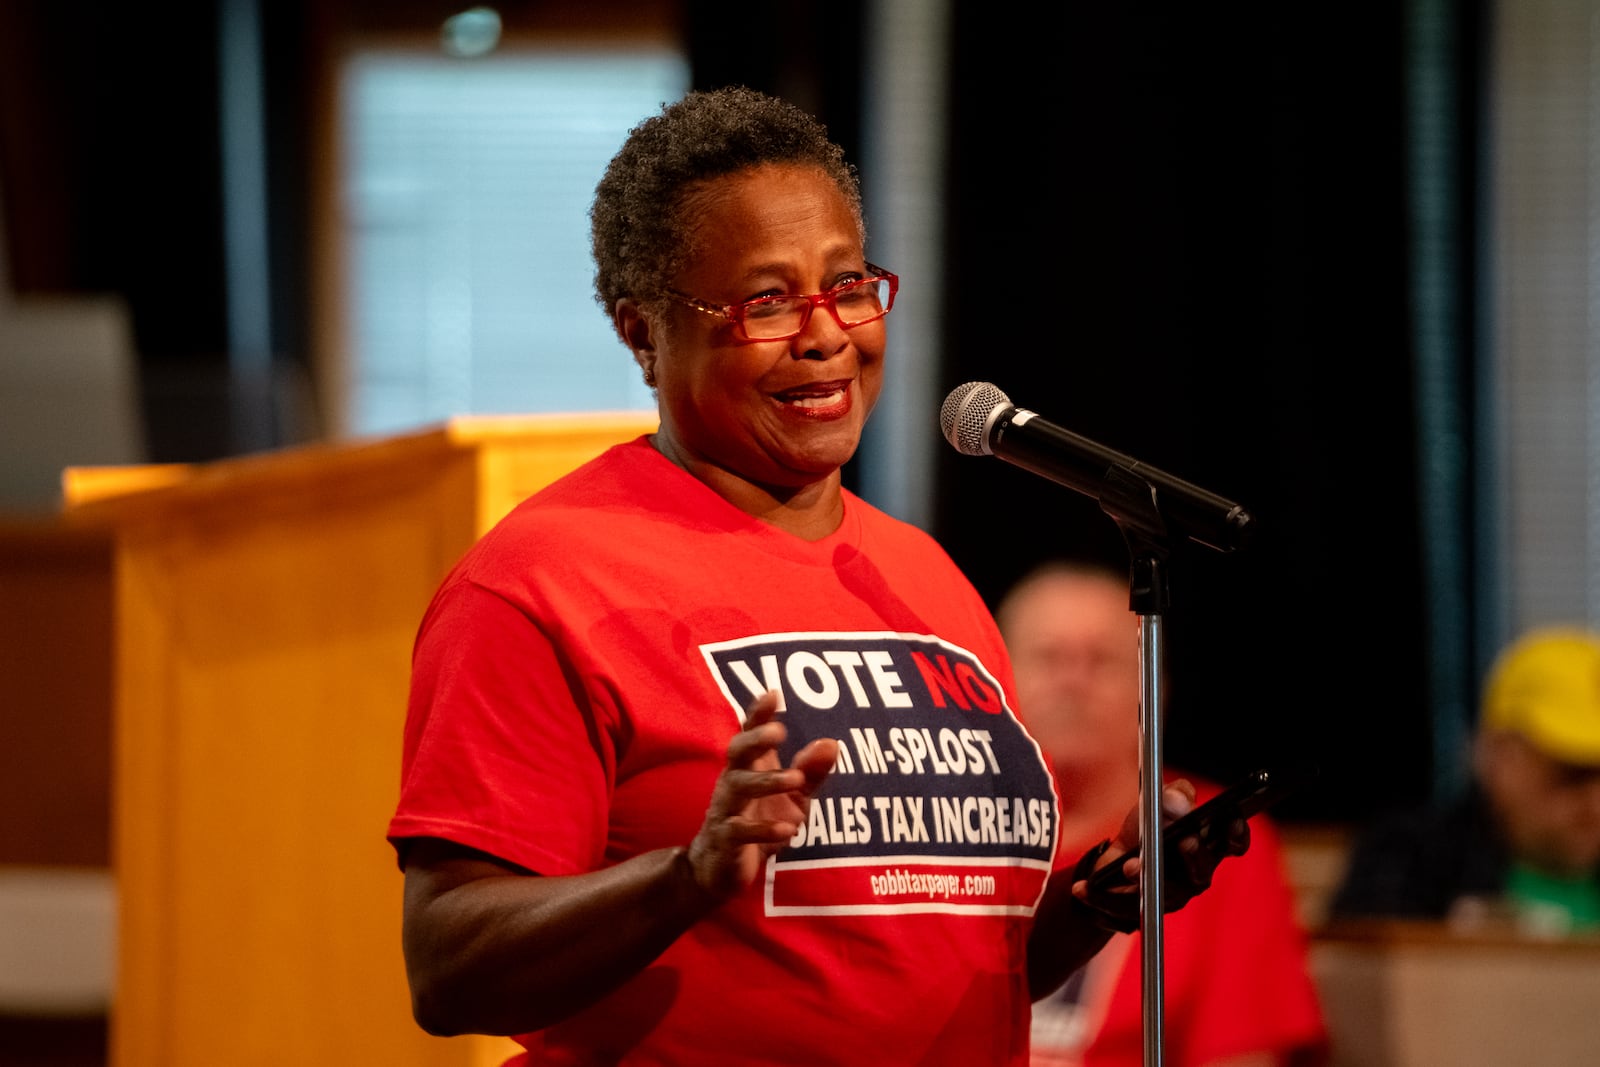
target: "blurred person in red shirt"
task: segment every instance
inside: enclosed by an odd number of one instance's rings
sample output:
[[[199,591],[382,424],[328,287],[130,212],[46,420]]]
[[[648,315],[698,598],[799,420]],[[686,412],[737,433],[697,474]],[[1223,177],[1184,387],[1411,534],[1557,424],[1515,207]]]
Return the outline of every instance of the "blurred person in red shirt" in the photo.
[[[1126,576],[1099,564],[1051,562],[1035,570],[1009,590],[996,617],[1013,659],[1020,716],[1052,766],[1060,802],[1059,863],[1070,863],[1088,847],[1114,833],[1139,795],[1139,639]],[[1267,1067],[1325,1062],[1327,1033],[1307,961],[1307,942],[1284,871],[1280,839],[1266,817],[1251,819],[1251,847],[1244,856],[1217,869],[1211,889],[1166,918],[1164,929],[1164,1062],[1173,1067]],[[1140,934],[1116,935],[1063,989],[1033,1005],[1033,1067],[1141,1065],[1143,1048]],[[1218,786],[1186,773],[1204,801]]]

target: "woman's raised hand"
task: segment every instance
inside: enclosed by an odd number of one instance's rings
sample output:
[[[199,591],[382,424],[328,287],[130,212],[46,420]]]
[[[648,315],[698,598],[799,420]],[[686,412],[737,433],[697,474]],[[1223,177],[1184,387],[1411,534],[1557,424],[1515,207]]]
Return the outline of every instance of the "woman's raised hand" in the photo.
[[[800,750],[786,768],[779,763],[778,750],[788,734],[779,716],[779,693],[770,690],[755,699],[746,709],[745,726],[728,744],[726,765],[717,780],[703,824],[688,848],[688,858],[696,883],[716,900],[726,900],[754,883],[766,858],[784,847],[806,820],[811,798],[832,768],[839,748],[835,739],[817,739]]]

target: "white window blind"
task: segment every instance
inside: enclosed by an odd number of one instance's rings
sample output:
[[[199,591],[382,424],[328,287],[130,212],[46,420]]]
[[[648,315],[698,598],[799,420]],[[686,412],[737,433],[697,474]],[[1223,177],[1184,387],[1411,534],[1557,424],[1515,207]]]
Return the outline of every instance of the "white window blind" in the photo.
[[[390,433],[460,415],[653,408],[653,399],[593,298],[587,215],[595,184],[630,128],[687,90],[687,61],[676,50],[637,48],[613,51],[517,51],[469,61],[411,53],[365,53],[351,58],[344,71],[343,108],[345,246],[349,257],[347,386],[340,426],[357,435]]]
[[[1492,214],[1493,382],[1499,478],[1495,487],[1497,538],[1503,546],[1507,614],[1501,639],[1532,626],[1554,622],[1600,623],[1597,552],[1600,535],[1600,375],[1595,374],[1600,351],[1600,122],[1600,4],[1557,0],[1503,0],[1494,6],[1493,71],[1490,97],[1490,202]]]

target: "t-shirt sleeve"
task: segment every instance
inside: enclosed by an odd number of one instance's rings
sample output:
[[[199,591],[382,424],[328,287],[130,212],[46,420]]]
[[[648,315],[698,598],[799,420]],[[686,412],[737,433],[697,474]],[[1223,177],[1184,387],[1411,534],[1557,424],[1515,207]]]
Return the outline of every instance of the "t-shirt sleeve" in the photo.
[[[595,713],[577,670],[541,625],[504,598],[467,580],[456,579],[442,587],[424,618],[415,649],[404,739],[400,798],[387,834],[404,860],[404,840],[421,836],[442,838],[495,855],[542,874],[561,875],[596,869],[603,861],[610,789],[615,777],[614,731]]]

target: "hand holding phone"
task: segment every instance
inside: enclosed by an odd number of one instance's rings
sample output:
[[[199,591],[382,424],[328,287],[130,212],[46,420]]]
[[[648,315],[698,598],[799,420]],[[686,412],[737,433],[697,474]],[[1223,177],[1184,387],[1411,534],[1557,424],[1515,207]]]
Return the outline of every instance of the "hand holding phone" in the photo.
[[[1226,834],[1230,825],[1237,819],[1248,819],[1316,777],[1316,769],[1308,764],[1288,767],[1258,770],[1238,781],[1164,827],[1162,833],[1163,861],[1169,868],[1182,862],[1178,850],[1180,841],[1196,836],[1204,843]],[[1095,893],[1136,885],[1138,880],[1124,874],[1125,862],[1140,852],[1136,847],[1095,871],[1088,879],[1090,892]]]

